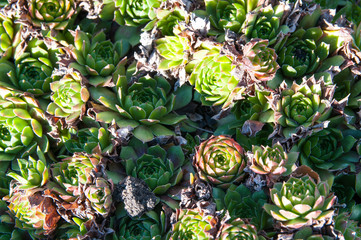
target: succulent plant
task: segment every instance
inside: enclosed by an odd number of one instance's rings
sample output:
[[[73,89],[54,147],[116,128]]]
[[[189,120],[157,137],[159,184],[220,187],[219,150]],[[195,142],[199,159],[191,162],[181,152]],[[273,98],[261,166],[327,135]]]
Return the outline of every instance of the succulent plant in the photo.
[[[205,0],[206,12],[209,16],[210,21],[213,27],[217,29],[217,32],[223,32],[228,29],[237,33],[240,33],[242,29],[242,25],[246,18],[246,14],[256,8],[258,4],[258,1],[252,0],[248,1],[240,0]]]
[[[15,69],[8,73],[11,84],[17,89],[24,91],[29,92],[35,95],[41,95],[48,94],[44,96],[47,97],[51,91],[50,88],[50,83],[54,81],[58,80],[59,76],[52,76],[54,70],[57,66],[57,61],[60,59],[56,56],[62,53],[62,51],[58,49],[52,49],[47,47],[43,41],[37,39],[33,39],[28,42],[26,48],[22,51],[16,52],[15,61]]]
[[[237,88],[238,81],[231,72],[236,66],[232,64],[232,59],[226,56],[221,56],[219,48],[216,46],[209,49],[203,49],[197,52],[193,56],[194,60],[186,66],[189,72],[191,69],[191,74],[189,80],[190,83],[195,86],[195,90],[201,94],[201,98],[202,104],[208,106],[223,105],[224,108],[227,107],[231,104],[234,97],[238,92],[242,91],[242,88]]]
[[[45,120],[45,116],[38,103],[30,94],[23,94],[6,88],[0,87],[0,149],[1,159],[4,161],[9,161],[14,160],[17,156],[23,158],[35,152],[38,145],[43,152],[47,152],[49,147],[49,142],[46,136],[47,127],[47,123]]]
[[[49,234],[55,230],[57,226],[57,223],[61,218],[57,211],[52,199],[48,197],[43,196],[42,189],[36,188],[35,189],[23,190],[19,189],[15,182],[11,188],[9,196],[5,197],[9,205],[10,214],[15,217],[15,226],[21,229],[28,230],[30,234],[37,238],[42,237]]]
[[[20,170],[20,175],[13,172],[6,174],[14,179],[19,183],[18,188],[22,190],[25,189],[31,189],[43,187],[49,179],[49,170],[47,166],[47,162],[45,157],[41,150],[37,148],[37,153],[39,160],[36,160],[30,156],[28,160],[22,159],[17,159]]]
[[[139,26],[144,25],[149,22],[156,17],[155,8],[158,8],[163,1],[164,0],[133,0],[121,1],[105,0],[103,2],[104,6],[100,15],[101,18],[107,20],[112,20],[116,21],[119,25],[135,26]]]
[[[250,74],[253,79],[260,81],[267,81],[273,79],[279,67],[278,63],[276,62],[277,56],[274,49],[268,47],[268,40],[253,39],[244,46],[243,51],[244,57],[243,62],[245,67]]]
[[[47,108],[47,112],[57,117],[61,117],[65,119],[68,124],[73,123],[80,117],[84,114],[85,110],[85,104],[89,98],[89,93],[86,87],[84,86],[83,79],[79,72],[74,71],[67,74],[62,78],[58,81],[52,82],[50,86],[52,93],[51,97],[52,101]]]
[[[269,47],[275,44],[277,40],[279,33],[286,33],[290,30],[287,25],[281,25],[281,19],[284,14],[286,6],[284,5],[278,5],[273,7],[272,5],[269,5],[263,8],[258,11],[256,11],[252,14],[247,15],[246,21],[244,24],[245,26],[242,31],[247,37],[250,41],[253,38],[268,39],[269,43]]]
[[[188,61],[189,56],[190,44],[189,39],[184,37],[178,36],[167,36],[156,40],[156,47],[159,53],[164,59],[159,63],[158,69],[165,70],[170,69],[186,64]]]
[[[263,208],[263,206],[268,200],[267,196],[263,190],[256,192],[252,193],[249,189],[242,184],[238,186],[232,184],[226,191],[226,192],[219,188],[213,188],[213,197],[216,203],[218,212],[225,208],[229,213],[230,219],[235,219],[239,218],[244,219],[250,219],[250,223],[255,226],[258,230],[269,229],[272,225],[272,218],[267,214]]]
[[[171,91],[171,86],[165,78],[158,76],[151,78],[150,76],[142,77],[132,84],[128,86],[125,74],[125,69],[123,68],[116,85],[117,90],[116,94],[104,88],[99,88],[91,87],[90,90],[92,98],[106,107],[106,112],[104,108],[98,110],[95,106],[96,116],[96,120],[101,122],[110,123],[113,121],[121,128],[130,126],[133,130],[134,136],[144,142],[148,142],[154,139],[155,136],[167,136],[174,135],[174,132],[163,125],[172,126],[186,119],[186,115],[177,115],[172,112],[174,108],[176,97]]]
[[[295,81],[290,88],[282,87],[279,99],[276,108],[275,119],[283,128],[283,135],[287,138],[291,136],[291,134],[295,132],[297,127],[301,126],[306,127],[310,127],[317,123],[321,123],[329,118],[332,110],[332,106],[331,102],[333,97],[333,92],[332,87],[326,87],[322,80],[316,82],[312,76],[309,80],[304,80],[302,84],[298,85]]]
[[[296,167],[295,163],[298,157],[298,153],[294,152],[287,154],[283,148],[281,144],[277,143],[271,147],[267,146],[253,146],[252,150],[252,154],[248,156],[251,163],[250,169],[254,172],[259,174],[280,175],[289,175]]]
[[[96,212],[104,216],[108,215],[111,209],[112,201],[112,186],[109,181],[101,177],[96,177],[98,178],[95,178],[92,184],[87,185],[87,187],[84,192],[85,195],[87,199],[90,203],[92,208],[96,210]]]
[[[15,19],[14,18],[10,18],[6,16],[2,13],[0,11],[0,36],[1,40],[0,51],[0,58],[3,59],[7,59],[12,58],[14,57],[15,47],[18,46],[21,41],[21,33],[22,25],[15,23]]]
[[[148,240],[152,239],[159,240],[165,235],[165,221],[166,221],[164,212],[162,210],[160,214],[154,211],[147,211],[143,216],[139,218],[133,219],[127,216],[124,216],[124,214],[120,214],[121,218],[116,222],[119,222],[119,226],[118,229],[114,235],[116,240],[141,239]],[[123,211],[120,212],[123,213]]]
[[[357,163],[359,157],[357,153],[351,151],[355,144],[357,140],[351,135],[343,135],[342,131],[338,129],[334,128],[327,128],[315,133],[310,136],[300,140],[297,146],[294,150],[300,152],[300,158],[301,164],[306,165],[314,169],[335,170],[341,170],[349,166],[354,170],[355,168],[354,163]]]
[[[181,167],[184,161],[184,155],[180,146],[172,146],[166,150],[158,145],[150,147],[143,146],[145,151],[140,151],[142,144],[138,141],[132,139],[129,146],[123,146],[120,155],[125,166],[127,175],[129,175],[144,180],[145,182],[154,193],[158,195],[164,194],[170,187],[179,183],[183,176],[183,173]]]
[[[196,209],[177,209],[176,218],[177,216],[177,222],[173,224],[170,239],[173,240],[177,239],[179,240],[194,239],[205,240],[209,240],[214,239],[214,237],[217,232],[217,227],[218,221],[217,217],[210,215],[206,215],[202,210]]]
[[[306,29],[300,28],[289,36],[285,38],[282,42],[275,47],[278,55],[277,63],[279,63],[283,76],[291,78],[299,78],[316,72],[317,70],[322,64],[338,46],[339,42],[342,42],[341,39],[333,40],[332,44],[328,43],[330,38],[338,38],[335,36],[328,36],[326,32],[325,34],[319,26]],[[329,63],[332,66],[341,65],[342,61],[339,64],[338,61],[333,61]]]
[[[256,227],[250,224],[245,223],[242,219],[238,218],[233,220],[222,224],[219,235],[220,236],[216,239],[225,240],[234,240],[238,239],[247,240],[258,240],[259,238],[257,234],[257,230]]]
[[[71,19],[77,15],[78,9],[76,2],[77,1],[71,0],[28,0],[28,16],[31,20],[32,24],[38,27],[45,25],[51,29],[59,30],[63,30],[67,27]]]
[[[280,183],[276,183],[270,191],[271,200],[273,204],[265,204],[264,208],[268,214],[269,214],[276,220],[280,222],[282,226],[295,229],[311,225],[316,220],[326,220],[332,217],[334,213],[334,209],[332,207],[336,200],[336,196],[333,195],[333,193],[329,193],[331,187],[325,182],[316,182],[310,176],[306,175],[300,178],[291,177],[287,182]]]
[[[73,67],[79,71],[85,76],[90,76],[89,80],[90,84],[97,86],[103,84],[109,84],[112,78],[113,73],[117,71],[117,67],[120,61],[125,55],[129,49],[129,43],[124,40],[116,40],[114,44],[109,40],[106,39],[106,35],[103,30],[91,37],[83,31],[77,30],[75,33],[74,42],[74,46],[70,48],[69,52],[77,62],[70,63],[69,67]]]
[[[95,154],[91,155],[76,153],[71,157],[66,158],[59,162],[52,164],[51,169],[52,176],[56,182],[60,187],[60,191],[59,188],[54,188],[52,189],[59,192],[59,197],[68,202],[72,202],[80,195],[83,188],[83,185],[92,183],[92,179],[90,174],[100,162],[100,156]],[[61,190],[65,190],[65,192]]]
[[[245,176],[243,171],[246,165],[246,160],[244,156],[244,150],[236,141],[229,137],[221,135],[222,136],[213,136],[200,144],[198,147],[197,152],[194,158],[193,164],[195,167],[200,178],[205,181],[212,183],[218,187],[223,188],[227,188],[234,182],[239,182]]]

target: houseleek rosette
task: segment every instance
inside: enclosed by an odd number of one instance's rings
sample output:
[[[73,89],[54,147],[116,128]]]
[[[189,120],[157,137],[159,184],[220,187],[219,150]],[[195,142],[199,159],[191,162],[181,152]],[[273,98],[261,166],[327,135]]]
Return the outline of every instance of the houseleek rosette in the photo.
[[[310,136],[306,138],[301,139],[298,144],[296,150],[300,152],[300,158],[301,164],[306,165],[312,168],[315,168],[327,170],[341,170],[349,166],[354,170],[354,163],[357,163],[359,158],[356,152],[351,151],[357,140],[351,135],[344,136],[342,132],[338,129],[332,128],[326,128],[321,131],[314,133]]]
[[[289,174],[292,172],[292,168],[295,168],[294,164],[298,158],[298,154],[294,152],[292,153],[286,153],[283,148],[279,143],[277,143],[271,147],[267,146],[253,146],[252,153],[249,157],[251,164],[250,169],[254,172],[260,174],[265,174],[276,175]]]
[[[279,68],[277,61],[277,56],[274,49],[268,47],[268,40],[253,39],[247,43],[244,47],[243,51],[244,57],[243,61],[244,65],[248,71],[251,75],[253,79],[261,81],[267,81],[273,79],[276,73]]]
[[[158,67],[158,69],[162,70],[166,70],[181,66],[187,63],[189,55],[190,45],[188,38],[179,36],[166,36],[166,37],[155,40],[157,50],[163,59],[161,61]]]
[[[35,238],[40,238],[53,232],[57,226],[57,222],[61,219],[60,215],[56,212],[56,207],[52,199],[43,195],[42,190],[38,188],[27,190],[23,190],[19,189],[15,183],[11,188],[10,195],[5,197],[5,198],[9,204],[8,206],[10,213],[15,219],[15,226],[21,229],[26,230]]]
[[[28,160],[22,159],[18,159],[18,163],[20,171],[20,174],[13,172],[6,174],[16,180],[19,184],[18,189],[30,189],[39,188],[43,186],[48,182],[49,178],[49,170],[47,166],[46,158],[39,148],[37,149],[37,153],[39,160],[36,160],[32,157],[30,155]]]
[[[189,20],[189,16],[187,12],[183,9],[178,7],[173,7],[175,8],[167,9],[160,9],[162,8],[157,9],[156,14],[156,19],[154,19],[151,23],[146,26],[144,30],[146,31],[150,30],[150,26],[154,26],[161,31],[162,35],[167,36],[173,36],[178,31],[174,28],[181,22],[184,21],[188,22]]]
[[[52,102],[47,106],[47,112],[57,117],[61,117],[65,119],[67,123],[71,123],[75,121],[84,114],[85,110],[85,104],[89,98],[89,93],[83,82],[83,78],[79,72],[74,71],[65,75],[63,78],[58,81],[52,82],[50,86],[52,93],[51,98]]]
[[[93,169],[100,163],[100,156],[96,155],[90,155],[77,153],[70,157],[66,158],[61,161],[54,164],[51,167],[52,176],[59,185],[60,186],[60,190],[54,188],[54,190],[60,193],[59,197],[68,202],[72,202],[81,194],[81,190],[83,185],[92,183],[92,180],[90,174]],[[65,195],[64,193],[62,190],[65,190]]]
[[[50,87],[50,83],[59,78],[58,76],[52,77],[53,72],[57,65],[57,61],[60,59],[56,56],[63,51],[56,49],[49,49],[42,40],[34,39],[28,42],[25,50],[20,56],[16,56],[15,65],[15,70],[9,72],[10,80],[14,87],[20,90],[25,91],[38,95],[48,94],[51,92]]]
[[[312,74],[317,70],[321,63],[323,61],[329,56],[331,46],[322,39],[324,33],[320,27],[314,27],[306,30],[302,28],[293,33],[287,38],[283,42],[277,49],[278,59],[277,61],[281,67],[282,72],[285,77],[300,78],[308,74]]]
[[[15,48],[21,41],[21,33],[22,25],[17,23],[15,23],[15,19],[6,16],[0,12],[0,37],[1,41],[0,48],[0,55],[1,59],[6,59],[13,58],[15,50]]]
[[[96,114],[96,120],[101,122],[110,123],[114,120],[119,127],[132,127],[134,136],[143,142],[148,142],[154,139],[155,136],[165,136],[174,135],[174,132],[163,125],[173,126],[186,119],[186,116],[179,116],[171,112],[173,111],[176,97],[171,91],[171,86],[165,78],[158,76],[153,78],[148,76],[139,78],[137,81],[129,85],[126,78],[124,66],[120,72],[116,86],[117,92],[115,93],[104,88],[99,88],[91,87],[90,90],[92,98],[99,103],[106,107],[106,112],[104,108],[93,107]]]
[[[163,211],[159,214],[154,211],[148,211],[142,216],[138,218],[133,219],[128,216],[124,216],[123,211],[120,212],[122,213],[117,216],[118,219],[120,216],[120,220],[116,221],[120,224],[116,227],[120,230],[116,230],[115,240],[142,239],[149,240],[147,239],[161,240],[164,235],[165,228],[165,216]]]
[[[96,177],[98,178],[95,178],[92,184],[87,185],[87,186],[84,192],[85,196],[90,203],[91,207],[98,213],[104,216],[108,215],[111,209],[112,201],[112,187],[109,181],[101,177]]]
[[[253,10],[257,7],[258,1],[252,0],[248,1],[240,0],[205,0],[206,12],[209,17],[211,24],[215,28],[220,32],[224,32],[225,29],[228,29],[237,33],[240,33],[242,29],[242,25],[246,18],[247,13]]]
[[[280,183],[276,183],[270,191],[271,200],[273,204],[265,204],[264,208],[268,214],[270,214],[273,218],[281,223],[284,227],[297,229],[305,226],[312,225],[314,220],[326,220],[332,217],[334,213],[334,209],[332,207],[336,200],[336,196],[333,195],[333,193],[329,193],[331,187],[325,182],[315,182],[310,176],[306,175],[300,178],[291,177],[287,182]]]
[[[22,94],[6,88],[0,87],[0,154],[3,161],[9,161],[14,160],[16,156],[25,157],[35,152],[38,145],[43,152],[48,152],[49,144],[46,134],[48,124],[45,120],[45,116],[38,103],[33,97],[28,94]]]
[[[43,24],[48,26],[49,28],[57,30],[64,30],[67,26],[72,18],[77,12],[76,1],[72,0],[28,0],[28,6],[29,10],[28,14],[31,19],[32,24],[36,26],[41,27]]]
[[[236,66],[232,64],[232,60],[228,57],[219,55],[219,49],[216,47],[210,50],[203,50],[208,53],[204,57],[202,50],[194,55],[200,55],[200,60],[195,64],[191,63],[187,65],[187,69],[192,71],[189,81],[191,84],[195,86],[195,90],[201,94],[201,103],[207,106],[223,105],[223,107],[229,106],[232,102],[233,98],[241,89],[237,87],[239,81],[235,78],[231,72],[235,69]]]
[[[272,5],[269,5],[249,15],[248,14],[245,24],[245,28],[242,30],[250,41],[253,38],[268,39],[270,47],[275,44],[277,40],[278,35],[280,32],[287,33],[290,29],[285,25],[281,25],[281,19],[285,11],[285,5],[278,5],[273,7]]]
[[[89,82],[95,86],[109,82],[112,77],[113,72],[117,71],[117,66],[121,59],[127,52],[129,48],[129,43],[124,40],[117,40],[113,43],[109,40],[107,40],[104,32],[102,31],[91,37],[83,31],[78,30],[75,32],[74,45],[69,49],[70,53],[76,61],[70,64],[70,66],[78,70],[85,76],[90,76]]]
[[[116,21],[119,25],[135,26],[139,26],[144,25],[152,20],[156,17],[155,9],[159,7],[163,0],[128,0],[124,1],[120,0],[112,1],[114,0],[105,0],[103,2],[104,6],[100,15],[101,18],[107,20],[112,20]]]
[[[246,165],[246,161],[243,148],[234,140],[232,138],[221,135],[219,136],[213,136],[207,140],[201,143],[197,150],[193,163],[194,167],[195,167],[200,178],[205,181],[212,183],[218,187],[223,188],[228,188],[233,182],[237,183],[245,176],[243,171]]]
[[[154,193],[158,195],[164,194],[169,188],[179,183],[183,176],[183,173],[181,167],[184,161],[184,155],[180,146],[173,146],[166,150],[158,145],[147,148],[144,144],[144,154],[139,154],[142,144],[138,141],[132,140],[130,143],[131,146],[123,146],[121,152],[120,156],[122,159],[126,170],[126,174],[143,180]]]
[[[233,220],[222,224],[219,235],[220,236],[216,239],[225,240],[235,240],[239,239],[246,240],[258,240],[259,238],[258,236],[256,227],[251,224],[249,224],[245,223],[242,219],[238,218]]]
[[[213,197],[215,201],[218,211],[225,209],[227,210],[231,219],[235,219],[239,218],[244,219],[249,219],[251,224],[255,226],[257,229],[261,230],[269,228],[272,226],[272,218],[267,214],[263,208],[263,206],[268,200],[267,196],[263,190],[252,193],[245,185],[241,185],[237,186],[233,184],[225,191],[219,188],[213,188]]]
[[[195,209],[178,209],[176,214],[177,218],[177,222],[173,224],[170,239],[173,240],[187,240],[191,239],[204,240],[209,240],[214,239],[214,236],[217,232],[217,227],[218,221],[217,217],[210,215],[206,215],[206,213],[201,210]]]
[[[281,87],[280,98],[275,106],[276,110],[275,117],[276,121],[284,128],[283,131],[284,136],[288,138],[294,133],[297,127],[301,126],[306,127],[310,127],[318,123],[320,123],[328,119],[332,110],[332,105],[333,91],[332,87],[326,87],[322,80],[316,82],[314,78],[312,77],[307,80],[304,80],[302,84],[299,85],[294,82],[290,88],[285,87]]]

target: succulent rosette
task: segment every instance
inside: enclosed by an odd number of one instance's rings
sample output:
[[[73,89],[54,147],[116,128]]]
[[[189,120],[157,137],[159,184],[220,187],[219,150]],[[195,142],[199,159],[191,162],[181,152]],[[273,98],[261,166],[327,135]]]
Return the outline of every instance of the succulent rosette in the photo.
[[[263,208],[263,204],[267,203],[268,198],[263,190],[254,192],[252,193],[247,187],[242,184],[238,186],[233,184],[225,191],[219,188],[213,188],[213,197],[215,201],[218,211],[225,209],[227,210],[231,219],[235,219],[239,218],[244,219],[249,219],[251,224],[255,226],[258,230],[269,229],[272,225],[272,218],[267,214]]]
[[[52,102],[47,106],[47,112],[57,117],[61,117],[65,119],[67,123],[72,123],[84,114],[86,106],[85,105],[89,98],[89,93],[83,82],[83,78],[79,72],[74,71],[63,76],[59,81],[51,82],[50,86],[52,93],[51,98]]]
[[[279,68],[277,61],[277,56],[274,49],[268,47],[268,40],[253,39],[247,43],[244,47],[243,51],[244,57],[243,61],[244,65],[250,74],[253,79],[260,81],[267,81],[273,79],[276,73]]]
[[[172,146],[166,150],[158,145],[147,148],[144,144],[144,152],[141,148],[142,144],[138,141],[132,140],[129,146],[122,147],[120,156],[124,162],[123,163],[125,166],[127,175],[133,176],[143,180],[155,194],[159,195],[163,194],[171,187],[179,183],[183,176],[183,173],[181,167],[184,161],[184,155],[180,146]]]
[[[232,64],[232,59],[226,56],[219,55],[220,49],[216,46],[209,49],[203,49],[197,52],[193,56],[194,60],[187,65],[187,69],[192,72],[188,81],[195,86],[196,91],[201,94],[201,98],[202,104],[208,106],[223,105],[224,108],[230,105],[235,95],[243,89],[237,87],[239,81],[236,78],[231,72],[237,67]]]
[[[244,169],[246,166],[246,161],[243,148],[234,140],[232,138],[221,135],[219,136],[213,136],[207,140],[201,143],[193,160],[193,164],[196,169],[199,176],[202,180],[212,183],[218,187],[223,188],[228,188],[233,182],[237,183],[244,177]]]
[[[6,174],[14,179],[19,183],[18,188],[21,189],[30,189],[39,188],[43,186],[48,182],[49,178],[49,168],[48,170],[46,159],[43,153],[37,148],[37,153],[39,160],[36,160],[32,157],[30,155],[28,160],[22,159],[18,159],[18,163],[20,171],[20,174],[13,172]]]
[[[83,31],[77,30],[75,33],[74,42],[74,46],[69,49],[70,53],[76,61],[70,64],[69,67],[75,68],[85,76],[89,76],[89,82],[96,86],[103,84],[109,84],[112,78],[113,73],[117,70],[117,66],[122,58],[123,58],[129,49],[129,43],[124,40],[117,40],[113,43],[109,40],[106,39],[106,35],[103,30],[91,37]]]
[[[63,52],[58,49],[52,49],[48,48],[42,40],[34,39],[29,41],[25,50],[18,53],[15,60],[15,69],[8,73],[10,82],[14,88],[24,91],[29,92],[35,95],[46,95],[43,97],[49,97],[50,91],[50,83],[59,78],[58,76],[52,76],[54,70],[57,66],[57,61],[60,59],[56,56]]]
[[[52,164],[51,168],[51,172],[55,182],[60,185],[60,189],[54,187],[53,191],[54,190],[60,193],[59,197],[68,202],[72,202],[81,194],[82,188],[85,184],[90,184],[93,182],[90,174],[96,167],[100,162],[100,156],[95,154],[91,155],[84,154],[76,153],[71,157],[66,158],[59,162]]]
[[[297,229],[305,226],[312,225],[313,221],[318,220],[326,220],[332,217],[334,213],[334,209],[332,207],[336,200],[336,196],[329,192],[331,187],[325,182],[316,182],[310,176],[306,175],[300,178],[291,177],[287,182],[280,183],[276,183],[270,191],[271,200],[273,204],[265,204],[264,208],[268,214],[269,214],[276,220],[280,222],[282,226],[289,228]]]
[[[283,135],[288,138],[296,131],[297,127],[303,126],[304,127],[310,127],[318,123],[321,123],[329,118],[331,114],[334,89],[330,86],[325,86],[325,83],[321,80],[317,81],[312,77],[307,80],[304,80],[302,84],[298,85],[295,81],[290,88],[282,87],[281,85],[279,99],[275,107],[275,119],[283,128]]]
[[[207,215],[206,213],[201,210],[197,209],[178,209],[176,214],[177,218],[177,222],[173,224],[170,239],[173,240],[177,240],[175,239],[182,240],[190,239],[209,240],[213,239],[217,231],[218,218],[211,215]]]
[[[158,69],[162,70],[166,70],[181,66],[187,63],[189,57],[190,43],[187,37],[175,36],[168,36],[156,40],[156,47],[159,53],[163,59],[161,61],[158,67]]]
[[[135,219],[125,216],[124,211],[122,211],[120,215],[121,218],[116,222],[119,223],[118,229],[114,235],[115,240],[131,240],[142,239],[146,240],[150,239],[159,240],[165,235],[165,215],[163,211],[159,214],[155,211],[150,211],[146,212],[143,216]],[[116,217],[119,218],[119,216]]]
[[[57,226],[57,223],[61,218],[57,211],[52,199],[48,197],[43,196],[42,189],[37,188],[28,190],[23,190],[19,189],[15,182],[11,187],[9,196],[6,196],[5,198],[9,204],[8,206],[10,213],[15,219],[15,226],[20,229],[27,230],[33,238],[38,238],[43,237],[49,234],[55,230]]]
[[[290,78],[299,78],[316,72],[320,69],[325,70],[321,68],[323,62],[327,59],[329,60],[326,66],[337,66],[341,65],[343,61],[339,61],[336,59],[329,58],[330,54],[338,47],[342,41],[342,39],[332,35],[332,34],[322,30],[321,27],[312,27],[307,29],[300,28],[289,36],[283,39],[275,48],[278,55],[277,63],[279,63],[283,76]]]
[[[131,0],[121,1],[105,0],[103,2],[104,6],[100,15],[101,18],[107,20],[112,20],[116,21],[119,25],[135,26],[139,26],[144,25],[152,20],[156,17],[155,9],[159,7],[164,0]]]
[[[254,11],[254,13],[247,15],[247,18],[245,22],[245,28],[242,30],[250,41],[253,38],[268,39],[269,43],[269,47],[275,44],[277,40],[279,33],[287,33],[289,30],[288,26],[284,25],[281,25],[281,19],[285,11],[286,5],[281,4],[276,6],[269,5],[263,8],[258,11]]]
[[[38,103],[33,97],[28,94],[22,94],[0,86],[0,153],[2,161],[9,161],[13,160],[17,157],[26,157],[35,152],[38,145],[43,152],[48,152],[49,144],[46,134],[48,124],[45,120],[45,116]]]
[[[240,33],[242,29],[242,25],[246,18],[246,14],[256,8],[258,4],[258,1],[252,0],[248,1],[238,0],[205,0],[206,9],[206,13],[209,15],[209,19],[213,27],[217,29],[217,32],[224,32],[226,28],[236,33]]]
[[[28,16],[31,22],[36,26],[40,27],[43,25],[45,25],[52,29],[59,30],[64,30],[68,25],[71,19],[76,16],[77,12],[78,12],[77,8],[76,1],[72,0],[28,0]]]
[[[277,143],[271,147],[267,146],[253,146],[252,152],[249,156],[251,163],[250,169],[254,172],[259,174],[282,175],[286,175],[291,173],[292,169],[296,169],[295,163],[298,157],[298,153],[295,152],[287,154],[284,150],[281,144]]]
[[[117,90],[116,94],[111,91],[104,88],[97,88],[91,87],[90,90],[92,98],[106,107],[106,111],[104,109],[99,109],[95,105],[94,110],[96,113],[96,120],[101,122],[110,123],[113,121],[121,128],[126,127],[132,127],[134,136],[143,142],[148,142],[154,139],[155,136],[167,136],[174,135],[174,132],[163,125],[173,126],[186,119],[186,115],[177,115],[173,113],[176,97],[171,91],[171,87],[169,83],[165,78],[158,76],[153,77],[148,76],[139,78],[137,81],[129,85],[126,78],[124,67],[119,77],[116,85]]]
[[[104,216],[108,215],[110,211],[112,203],[112,186],[109,181],[101,177],[96,177],[98,178],[95,178],[92,184],[87,185],[87,187],[84,192],[84,193],[92,208],[96,210],[96,212]]]
[[[156,26],[157,30],[158,28],[164,36],[174,36],[177,31],[174,29],[180,22],[189,20],[189,16],[187,12],[183,9],[178,7],[173,7],[175,8],[165,9],[160,9],[162,8],[157,9],[156,13],[156,17],[153,21],[146,25],[147,26],[143,29],[146,31],[151,29],[149,28]]]
[[[300,140],[295,150],[300,152],[300,158],[301,164],[306,165],[312,168],[328,170],[341,170],[349,166],[351,167],[351,170],[355,170],[354,164],[359,161],[359,157],[357,153],[351,150],[355,146],[357,139],[351,135],[344,135],[339,129],[333,128],[327,128],[315,133],[310,136]]]
[[[249,224],[245,223],[242,219],[238,218],[233,220],[222,224],[220,231],[219,237],[216,239],[225,240],[235,240],[239,239],[246,240],[258,240],[259,238],[257,234],[257,230],[256,227],[251,224]]]
[[[1,41],[0,50],[0,58],[2,59],[6,59],[13,58],[14,56],[15,48],[21,41],[21,31],[22,27],[19,23],[15,23],[15,19],[7,17],[1,11],[0,13],[0,37]]]

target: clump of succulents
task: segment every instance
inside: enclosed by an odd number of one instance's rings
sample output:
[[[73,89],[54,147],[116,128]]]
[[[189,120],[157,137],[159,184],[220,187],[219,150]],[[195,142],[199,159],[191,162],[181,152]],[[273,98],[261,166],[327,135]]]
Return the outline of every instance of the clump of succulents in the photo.
[[[200,144],[198,147],[197,152],[194,158],[193,163],[200,178],[217,186],[225,189],[229,187],[233,182],[237,183],[242,179],[245,173],[243,171],[246,166],[246,161],[243,148],[234,140],[232,138],[221,135],[219,136],[213,136]]]
[[[325,182],[319,182],[312,179],[308,174],[300,178],[291,177],[288,181],[281,183],[276,183],[270,191],[270,196],[273,204],[265,204],[264,208],[268,214],[269,214],[276,220],[280,222],[283,226],[296,229],[305,226],[313,225],[313,221],[324,221],[332,217],[334,213],[334,209],[332,208],[336,200],[336,196],[330,193],[330,186]]]

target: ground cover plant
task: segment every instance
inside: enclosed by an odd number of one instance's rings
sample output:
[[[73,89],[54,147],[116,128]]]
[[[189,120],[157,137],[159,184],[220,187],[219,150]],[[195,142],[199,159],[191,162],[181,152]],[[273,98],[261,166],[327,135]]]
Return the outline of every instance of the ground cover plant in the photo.
[[[280,239],[361,239],[361,2],[357,0],[286,0],[7,0],[0,0],[0,239],[102,239],[106,240],[137,239],[175,240],[206,239]]]

